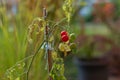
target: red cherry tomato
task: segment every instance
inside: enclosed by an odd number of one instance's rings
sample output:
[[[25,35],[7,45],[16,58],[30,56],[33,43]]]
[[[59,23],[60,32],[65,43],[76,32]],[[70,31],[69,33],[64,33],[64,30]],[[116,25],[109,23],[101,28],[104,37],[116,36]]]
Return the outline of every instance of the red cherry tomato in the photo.
[[[67,35],[67,32],[65,31],[61,31],[61,36],[66,35]]]
[[[67,42],[69,39],[70,38],[66,35],[62,35],[62,38],[61,38],[63,42]]]

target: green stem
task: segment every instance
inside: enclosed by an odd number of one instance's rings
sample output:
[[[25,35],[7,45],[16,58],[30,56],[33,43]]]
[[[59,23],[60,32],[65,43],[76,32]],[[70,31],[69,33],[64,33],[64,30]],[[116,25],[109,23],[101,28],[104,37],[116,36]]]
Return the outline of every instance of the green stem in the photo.
[[[29,75],[30,69],[35,58],[40,49],[44,43],[46,41],[43,41],[33,56],[33,57],[30,64],[28,68],[28,70],[26,74],[27,74],[26,80],[30,80],[28,79]]]

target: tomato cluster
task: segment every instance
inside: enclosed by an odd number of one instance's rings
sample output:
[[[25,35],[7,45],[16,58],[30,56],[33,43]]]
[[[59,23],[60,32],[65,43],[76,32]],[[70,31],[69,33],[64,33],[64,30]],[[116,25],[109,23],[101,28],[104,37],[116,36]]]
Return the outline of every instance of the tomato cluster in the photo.
[[[63,42],[67,42],[69,39],[69,37],[67,31],[61,31],[61,39]]]

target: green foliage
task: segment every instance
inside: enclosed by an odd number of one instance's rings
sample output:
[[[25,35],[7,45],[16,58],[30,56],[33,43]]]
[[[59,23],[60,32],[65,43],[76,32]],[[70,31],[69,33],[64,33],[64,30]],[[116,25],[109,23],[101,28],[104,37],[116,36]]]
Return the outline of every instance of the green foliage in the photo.
[[[21,79],[21,75],[22,76],[28,71],[26,70],[25,69],[25,65],[26,67],[25,61],[27,61],[31,59],[31,57],[33,57],[33,54],[32,56],[26,57],[26,58],[16,63],[15,65],[8,69],[7,70],[5,74],[6,78],[5,76],[5,79],[14,80],[20,80]]]
[[[65,13],[66,19],[67,17],[67,22],[69,23],[70,22],[73,10],[72,7],[73,0],[65,0],[63,7],[63,9]]]
[[[118,0],[113,0],[113,2],[115,5],[115,12],[116,18],[119,18],[120,16],[120,1]]]
[[[22,22],[20,15],[12,16],[12,21],[11,19],[7,14],[7,10],[5,6],[1,7],[0,8],[0,23],[1,21],[0,28],[0,38],[1,36],[0,43],[0,64],[1,62],[2,66],[0,66],[0,75],[1,73],[0,77],[2,77],[2,75],[6,72],[4,71],[13,65],[18,61],[24,57],[26,48],[25,40],[26,34],[26,25],[25,27],[24,22]]]
[[[62,2],[63,1],[57,1],[49,0],[45,1],[41,0],[29,0],[23,1],[25,0],[20,0],[19,5],[17,5],[17,14],[13,15],[12,14],[8,15],[7,16],[8,10],[6,6],[7,5],[0,6],[0,38],[1,36],[0,43],[0,63],[2,64],[0,67],[0,79],[3,79],[4,72],[5,73],[6,73],[5,77],[8,77],[4,79],[6,80],[8,79],[11,80],[24,80],[26,76],[23,76],[28,73],[29,65],[30,67],[31,59],[37,54],[31,66],[30,71],[29,78],[32,80],[39,80],[37,79],[46,80],[48,77],[49,74],[46,69],[45,71],[43,68],[45,68],[46,62],[46,61],[44,58],[45,54],[44,50],[40,49],[41,48],[40,46],[44,41],[44,31],[45,29],[44,22],[43,18],[39,18],[39,16],[42,16],[42,10],[41,5],[43,8],[43,4],[40,2],[47,4],[48,1],[49,3],[49,7],[48,5],[49,10],[47,10],[52,12],[49,14],[49,18],[51,18],[57,20],[63,17],[61,8],[59,8]],[[59,57],[58,57],[54,60],[53,69],[51,72],[56,73],[54,78],[56,80],[59,78],[61,79],[59,80],[65,80],[64,73],[64,66],[63,59]],[[65,29],[66,26],[62,24],[62,26],[60,23],[67,19],[64,19],[58,22],[54,22],[47,20],[50,25],[50,29],[51,33],[49,34],[50,42],[49,40],[50,44],[54,39],[50,36],[53,35],[53,34],[58,37],[58,33],[57,31],[64,29]],[[68,10],[66,15],[68,19],[68,23],[70,21],[70,17],[72,12],[72,8],[71,8]],[[55,43],[54,48],[57,49],[58,45],[56,44],[58,44],[57,40],[61,41],[60,40],[59,38],[55,40]],[[68,5],[70,8],[72,4],[71,0],[68,3],[70,4],[65,6],[67,7]],[[59,71],[57,73],[56,71],[59,67]],[[51,4],[52,2],[56,3],[58,4]],[[55,10],[54,12],[50,10]],[[55,18],[56,16],[57,18],[57,19]],[[31,24],[30,26],[28,25]],[[61,78],[59,77],[62,76]],[[56,7],[57,5],[57,9]],[[68,13],[68,17],[67,15]]]
[[[24,75],[28,73],[28,70],[29,72],[31,76],[30,75],[31,79],[32,80],[32,79],[36,79],[36,80],[40,77],[41,79],[46,80],[47,76],[47,73],[45,69],[44,70],[40,68],[46,67],[42,65],[45,64],[45,60],[43,58],[44,50],[43,52],[40,48],[42,47],[40,46],[43,42],[43,36],[44,34],[43,21],[41,18],[37,18],[35,19],[34,19],[32,23],[28,28],[28,35],[26,36],[27,38],[26,47],[25,52],[26,50],[25,54],[26,52],[25,58],[21,61],[17,62],[14,66],[7,70],[6,75],[7,79],[13,80],[17,79],[15,80],[19,79],[18,80],[24,79],[27,77],[22,75]],[[36,54],[38,54],[38,53],[40,54],[36,57],[35,61],[37,62],[41,61],[41,64],[37,65],[36,65],[34,61],[31,66],[31,60],[33,59]],[[35,75],[37,77],[33,78],[35,77],[32,78],[32,76],[35,74],[31,74],[32,73],[34,73],[32,72],[41,74],[41,76],[37,75]],[[33,67],[30,71],[29,70],[29,67],[32,67],[32,66],[36,67],[33,71]],[[38,72],[38,70],[40,71],[42,72]],[[39,51],[40,50],[42,51]],[[30,56],[31,55],[33,56]],[[42,75],[43,74],[45,75]]]
[[[1,36],[0,43],[0,63],[2,64],[0,67],[0,79],[4,79],[4,75],[6,72],[5,79],[5,80],[9,80],[7,79],[14,80],[18,80],[19,79],[24,80],[25,78],[26,72],[27,74],[28,67],[30,63],[31,59],[33,57],[33,55],[38,48],[39,44],[41,44],[43,39],[44,32],[42,27],[40,26],[42,23],[42,19],[36,18],[38,16],[37,13],[39,13],[38,7],[34,8],[38,11],[37,12],[31,11],[27,8],[29,7],[25,7],[26,5],[26,1],[22,2],[23,1],[20,1],[20,5],[18,5],[18,10],[17,14],[13,15],[10,12],[9,15],[7,15],[8,11],[6,5],[0,6],[0,38]],[[30,71],[30,73],[34,73],[38,74],[38,73],[42,75],[34,75],[36,76],[35,79],[38,80],[39,76],[42,80],[46,80],[46,74],[45,70],[41,69],[43,70],[39,69],[43,67],[44,58],[39,65],[36,65],[34,61],[34,63],[33,66],[36,67],[34,70]],[[20,67],[22,63],[26,64],[24,66],[20,68],[19,65]],[[41,56],[45,52],[39,52]],[[39,59],[37,58],[38,59],[37,62],[39,62],[39,60],[43,57],[39,57]],[[28,29],[28,25],[30,24],[31,22],[31,24]],[[32,77],[31,80],[34,80],[34,77]],[[35,18],[35,19],[33,22],[31,21]],[[31,57],[29,58],[27,57],[31,56],[32,55],[32,57]],[[18,62],[21,60],[22,60],[22,62]],[[9,17],[10,16],[12,17]],[[11,67],[12,66],[14,67]],[[38,72],[39,71],[41,72]]]
[[[53,54],[53,65],[51,70],[50,75],[51,76],[53,80],[66,80],[66,79],[64,75],[64,62],[62,58],[58,57],[56,52],[51,53]],[[56,56],[55,57],[55,55],[56,55]]]

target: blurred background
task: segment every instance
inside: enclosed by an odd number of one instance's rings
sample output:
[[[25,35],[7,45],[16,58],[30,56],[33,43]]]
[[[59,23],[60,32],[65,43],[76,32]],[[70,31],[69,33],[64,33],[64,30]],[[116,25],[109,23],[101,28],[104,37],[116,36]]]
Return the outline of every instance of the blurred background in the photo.
[[[64,4],[64,0],[0,0],[0,80],[20,80],[18,79],[20,76],[20,79],[24,80],[25,75],[27,70],[26,67],[28,66],[24,63],[30,61],[34,52],[35,52],[38,47],[37,43],[41,43],[43,41],[43,37],[44,33],[40,33],[40,37],[39,42],[36,38],[32,44],[30,44],[28,38],[30,34],[29,33],[29,28],[32,23],[33,20],[39,17],[43,17],[43,7],[47,8],[48,14],[48,19],[51,20],[52,24],[59,21],[65,17],[65,14],[62,8],[63,4]],[[120,74],[120,0],[73,0],[73,13],[71,18],[70,27],[70,31],[75,33],[76,37],[79,37],[83,45],[86,43],[84,39],[91,37],[96,40],[97,40],[99,44],[98,44],[96,48],[95,53],[100,53],[104,54],[106,58],[110,61],[109,66],[110,64],[110,74],[112,75],[119,76]],[[44,69],[46,65],[46,60],[42,57],[44,57],[44,51],[40,50],[38,55],[34,61],[32,65],[32,67],[30,71],[30,76],[31,80],[46,80],[48,76],[47,71]],[[73,53],[69,55],[64,59],[65,69],[65,77],[69,80],[77,80],[78,78],[78,74],[77,61],[75,56],[74,54],[76,53]],[[31,33],[32,38],[37,35]],[[38,24],[36,20],[36,25],[40,25],[40,23]],[[110,47],[109,49],[108,51],[108,47]]]

